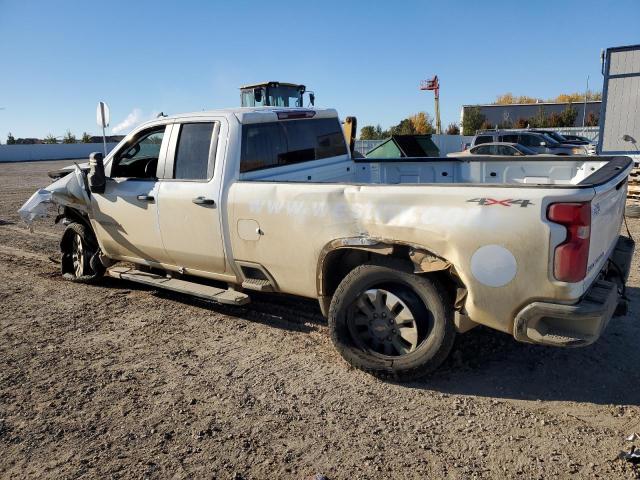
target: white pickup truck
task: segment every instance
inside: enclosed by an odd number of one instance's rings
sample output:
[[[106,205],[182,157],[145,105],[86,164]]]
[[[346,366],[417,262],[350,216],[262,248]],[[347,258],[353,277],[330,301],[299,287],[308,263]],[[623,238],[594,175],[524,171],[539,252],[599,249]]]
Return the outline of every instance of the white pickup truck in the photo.
[[[628,173],[633,165],[627,157],[521,157],[368,159],[351,156],[335,110],[267,107],[209,111],[160,118],[136,128],[105,159],[93,154],[88,169],[79,167],[33,195],[20,211],[27,222],[45,214],[47,203],[58,204],[58,219],[68,224],[61,241],[63,275],[72,281],[91,282],[105,274],[226,303],[248,303],[252,291],[269,291],[318,299],[336,347],[349,363],[380,377],[411,380],[436,368],[450,352],[455,335],[480,324],[511,334],[518,341],[561,346],[588,345],[597,339],[621,302],[634,248],[633,241],[619,235],[624,212]]]

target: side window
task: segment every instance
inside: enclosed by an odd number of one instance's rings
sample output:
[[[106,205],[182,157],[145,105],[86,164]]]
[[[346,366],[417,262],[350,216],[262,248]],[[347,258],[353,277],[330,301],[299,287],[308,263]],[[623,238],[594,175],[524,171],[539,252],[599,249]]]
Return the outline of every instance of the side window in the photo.
[[[240,173],[338,156],[347,154],[346,142],[337,118],[313,119],[251,124],[244,125],[242,129],[242,148],[240,168]]]
[[[489,146],[483,145],[485,146],[480,146],[475,148],[471,150],[471,153],[478,155],[488,155],[489,153]]]
[[[510,134],[506,135],[504,135],[500,137],[500,141],[510,143],[518,143],[518,135]]]
[[[125,146],[124,149],[117,153],[114,159],[111,171],[111,177],[118,178],[126,178],[155,179],[159,156],[166,127],[161,127],[141,132],[130,146]]]
[[[508,156],[512,156],[516,154],[516,150],[513,147],[504,145],[499,145],[501,146],[497,146],[497,155]]]
[[[541,142],[544,141],[542,138],[534,135],[524,134],[526,135],[521,135],[521,139],[520,143],[525,146],[529,146],[536,147],[540,146]]]
[[[211,178],[213,171],[213,165],[209,165],[209,161],[214,123],[189,123],[180,125],[180,131],[174,159],[174,173],[173,178],[177,179],[200,180],[205,180]]]
[[[491,136],[478,136],[475,141],[475,145],[477,145],[485,143],[489,143],[493,140]]]

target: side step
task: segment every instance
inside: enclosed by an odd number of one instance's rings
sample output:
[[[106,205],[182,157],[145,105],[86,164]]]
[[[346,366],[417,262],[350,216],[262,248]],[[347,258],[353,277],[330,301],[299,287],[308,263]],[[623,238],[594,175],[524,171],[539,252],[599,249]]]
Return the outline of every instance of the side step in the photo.
[[[249,296],[244,293],[233,290],[227,290],[210,286],[155,274],[141,271],[132,268],[122,267],[111,267],[106,272],[112,277],[127,280],[159,288],[177,292],[208,300],[223,304],[239,305],[243,305],[250,302]]]
[[[257,291],[266,292],[273,292],[274,289],[271,283],[268,279],[262,279],[246,278],[242,283],[243,288]]]

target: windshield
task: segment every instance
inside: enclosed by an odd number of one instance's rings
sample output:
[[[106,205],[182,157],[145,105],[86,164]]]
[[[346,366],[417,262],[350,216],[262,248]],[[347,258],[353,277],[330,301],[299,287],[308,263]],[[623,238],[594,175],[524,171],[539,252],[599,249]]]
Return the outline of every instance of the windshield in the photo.
[[[562,143],[563,142],[567,139],[560,134],[556,132],[546,132],[546,136],[547,135],[551,137],[558,142]]]
[[[269,105],[273,106],[288,107],[302,107],[302,95],[297,87],[278,86],[278,87],[269,87]]]

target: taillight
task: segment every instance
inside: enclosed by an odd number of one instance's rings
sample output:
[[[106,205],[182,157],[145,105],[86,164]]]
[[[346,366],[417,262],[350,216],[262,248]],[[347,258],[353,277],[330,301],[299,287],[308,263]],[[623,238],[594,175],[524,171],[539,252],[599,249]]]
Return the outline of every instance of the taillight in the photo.
[[[550,221],[563,225],[566,229],[566,240],[556,247],[554,255],[554,275],[557,280],[568,282],[577,282],[582,280],[586,277],[589,250],[591,218],[591,204],[587,203],[554,203],[548,207],[547,217]]]

